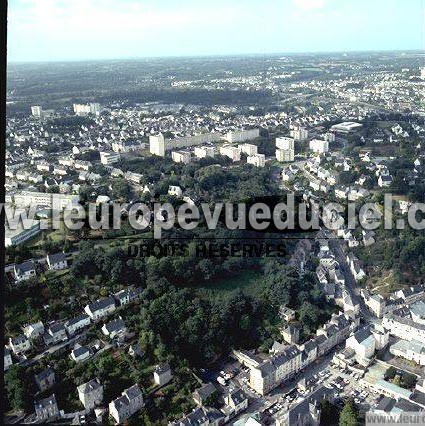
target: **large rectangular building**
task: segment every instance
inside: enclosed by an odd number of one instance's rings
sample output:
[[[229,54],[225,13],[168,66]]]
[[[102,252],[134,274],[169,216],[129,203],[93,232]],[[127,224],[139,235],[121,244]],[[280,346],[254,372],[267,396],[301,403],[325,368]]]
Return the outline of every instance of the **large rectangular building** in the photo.
[[[14,203],[17,208],[25,208],[34,205],[38,206],[51,207],[57,206],[58,208],[63,209],[67,206],[71,204],[75,204],[79,202],[79,195],[56,194],[39,192],[33,191],[22,191],[13,195],[13,199]]]
[[[257,127],[256,129],[244,130],[234,131],[228,132],[225,137],[225,138],[229,143],[233,143],[242,142],[255,139],[259,137],[259,130]]]
[[[20,220],[16,229],[11,229],[5,224],[5,247],[13,246],[17,246],[29,240],[41,232],[39,220],[35,220],[31,221],[25,221],[28,222],[25,227]]]
[[[165,139],[162,134],[157,135],[153,135],[149,137],[150,148],[150,152],[155,155],[161,156],[165,156],[165,152],[167,151],[189,147],[196,146],[209,143],[218,142],[221,138],[221,134],[218,132],[210,132],[208,133],[202,133],[200,134],[170,139]]]

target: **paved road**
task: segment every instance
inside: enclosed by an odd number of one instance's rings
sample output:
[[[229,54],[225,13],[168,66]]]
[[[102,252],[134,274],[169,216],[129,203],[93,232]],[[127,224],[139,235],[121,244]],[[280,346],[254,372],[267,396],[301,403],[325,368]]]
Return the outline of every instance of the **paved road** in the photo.
[[[320,372],[328,368],[335,352],[337,351],[337,346],[326,355],[322,357],[305,368],[303,373],[299,373],[294,380],[287,382],[287,384],[282,385],[275,389],[268,395],[251,400],[250,404],[246,410],[232,420],[230,424],[234,424],[236,421],[259,412],[263,411],[280,400],[286,395],[296,389],[299,381],[304,378],[309,379]],[[241,382],[239,385],[245,392],[251,394],[251,392],[247,392],[246,385]]]
[[[358,295],[359,291],[355,280],[352,274],[346,259],[346,254],[343,247],[345,243],[342,239],[330,239],[328,243],[330,248],[335,256],[335,258],[338,262],[341,270],[345,278],[345,286],[354,301],[358,301],[360,306],[360,312],[362,316],[366,321],[371,322],[375,320],[375,319],[366,306],[363,299]]]

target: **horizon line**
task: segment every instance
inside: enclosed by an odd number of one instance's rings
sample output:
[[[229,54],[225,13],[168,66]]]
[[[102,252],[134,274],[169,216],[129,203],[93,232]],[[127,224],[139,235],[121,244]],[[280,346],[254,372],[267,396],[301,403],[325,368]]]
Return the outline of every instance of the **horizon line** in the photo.
[[[90,59],[69,59],[47,60],[7,60],[7,65],[46,64],[90,62],[123,61],[149,60],[168,59],[178,59],[217,58],[227,58],[260,56],[267,57],[283,55],[287,56],[308,55],[349,54],[374,53],[416,53],[425,54],[425,49],[412,49],[386,49],[378,50],[374,49],[368,50],[348,50],[344,51],[340,50],[328,51],[308,51],[286,52],[274,52],[260,53],[256,52],[248,53],[209,54],[189,55],[173,55],[151,56],[139,56],[117,57]]]

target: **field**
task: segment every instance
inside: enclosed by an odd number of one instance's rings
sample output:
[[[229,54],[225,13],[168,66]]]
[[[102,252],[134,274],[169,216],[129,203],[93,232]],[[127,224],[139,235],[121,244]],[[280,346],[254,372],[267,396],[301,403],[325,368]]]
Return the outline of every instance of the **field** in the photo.
[[[238,289],[239,287],[246,295],[256,295],[260,293],[262,288],[261,283],[262,276],[259,272],[253,271],[245,271],[235,277],[219,279],[214,279],[208,282],[204,282],[203,285],[198,288],[199,294],[204,297],[213,298],[222,296]]]

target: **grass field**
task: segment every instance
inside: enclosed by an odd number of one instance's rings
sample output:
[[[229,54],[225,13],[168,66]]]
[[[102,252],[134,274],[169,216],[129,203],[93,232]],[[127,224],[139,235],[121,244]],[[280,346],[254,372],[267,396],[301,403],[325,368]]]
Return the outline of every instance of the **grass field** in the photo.
[[[233,277],[213,280],[203,283],[203,285],[198,288],[199,294],[208,297],[218,297],[236,290],[239,288],[242,289],[245,294],[250,295],[260,294],[262,287],[262,273],[255,271],[243,271],[238,275]]]

